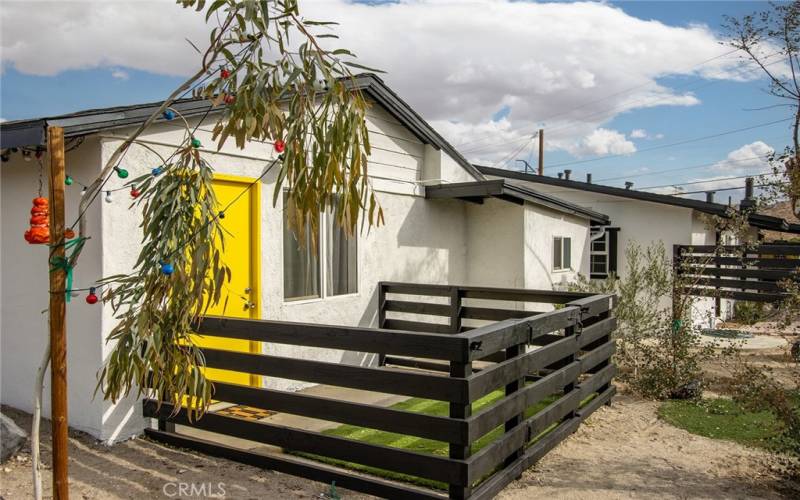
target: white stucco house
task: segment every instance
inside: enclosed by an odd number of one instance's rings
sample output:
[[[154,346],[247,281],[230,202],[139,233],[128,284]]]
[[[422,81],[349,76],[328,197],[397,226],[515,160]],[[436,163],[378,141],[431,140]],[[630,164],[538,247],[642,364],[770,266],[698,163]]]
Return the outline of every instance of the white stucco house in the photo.
[[[611,222],[605,226],[597,225],[592,237],[589,277],[602,280],[612,272],[619,276],[626,276],[626,263],[625,250],[630,242],[637,242],[642,248],[658,241],[663,242],[666,251],[671,257],[673,245],[715,245],[721,234],[708,224],[708,215],[725,216],[728,205],[713,202],[713,193],[709,194],[705,201],[615,187],[592,183],[590,173],[585,182],[570,178],[570,172],[566,171],[554,177],[480,166],[475,167],[487,177],[517,183],[540,192],[607,215]],[[733,312],[733,299],[698,298],[693,314],[693,320],[707,327],[714,318],[729,318]],[[783,218],[762,214],[752,214],[749,218],[749,223],[753,231],[768,230],[800,233],[800,225],[787,223]]]
[[[226,224],[234,220],[240,230],[225,246],[236,253],[227,314],[240,317],[376,327],[376,285],[381,280],[551,289],[589,271],[591,228],[627,223],[604,215],[605,206],[587,207],[510,180],[488,180],[375,75],[357,76],[356,83],[371,104],[367,119],[372,151],[368,168],[373,187],[385,213],[385,225],[349,240],[323,218],[318,248],[300,248],[286,225],[283,205],[273,206],[274,171],[250,188],[276,154],[271,144],[252,142],[240,150],[231,143],[222,149],[200,147],[203,154],[216,170],[217,196],[223,201],[248,190],[237,204],[226,212]],[[34,151],[46,148],[46,127],[63,126],[67,140],[66,172],[76,181],[67,188],[67,221],[75,220],[82,186],[91,182],[126,135],[161,104],[151,103],[0,123],[0,144],[5,159],[0,167],[2,238],[0,273],[2,280],[0,334],[1,402],[30,412],[34,378],[47,337],[48,270],[46,245],[30,245],[22,238],[42,173]],[[97,374],[111,348],[104,340],[115,323],[109,307],[87,304],[84,291],[69,302],[67,314],[69,401],[70,425],[108,442],[138,434],[144,426],[140,404],[132,398],[114,405],[94,395]],[[74,274],[75,289],[89,287],[102,277],[129,271],[139,253],[140,214],[130,208],[130,194],[123,189],[98,198],[87,213],[90,238]],[[205,145],[211,145],[211,130],[220,110],[208,112],[209,102],[189,99],[173,106],[197,128],[196,137]],[[271,354],[346,363],[375,364],[373,357],[281,345],[263,347]],[[166,156],[183,140],[183,130],[173,122],[160,119],[138,139]],[[121,164],[134,179],[158,166],[159,158],[143,146],[133,145]],[[294,390],[302,387],[271,378],[274,388]],[[122,180],[111,177],[107,190],[125,186]]]

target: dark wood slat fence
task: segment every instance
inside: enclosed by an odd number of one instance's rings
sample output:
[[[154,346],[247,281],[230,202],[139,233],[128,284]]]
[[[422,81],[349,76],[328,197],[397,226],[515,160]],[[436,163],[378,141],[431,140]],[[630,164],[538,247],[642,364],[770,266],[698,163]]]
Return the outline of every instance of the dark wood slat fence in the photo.
[[[274,423],[268,419],[252,420],[211,412],[192,422],[184,409],[145,400],[144,415],[158,420],[157,429],[147,429],[147,435],[175,445],[328,483],[387,498],[490,498],[577,428],[580,422],[614,395],[612,355],[614,350],[613,296],[547,291],[391,283],[378,284],[380,329],[373,329],[209,317],[203,320],[197,332],[203,335],[282,344],[381,354],[379,366],[357,366],[261,354],[204,349],[208,367],[252,374],[449,402],[449,416],[439,416],[291,391],[216,382],[214,400],[358,426],[450,443],[447,457],[371,443]],[[448,484],[446,492],[380,478],[290,454],[247,451],[216,442],[213,437],[196,437],[197,430],[253,441],[297,452],[366,465]],[[498,400],[473,412],[473,402],[498,390],[503,392]],[[501,427],[497,438],[479,450],[472,443]],[[526,409],[546,399],[551,403],[536,413],[526,417]],[[481,326],[465,327],[462,320],[492,321]]]
[[[745,249],[736,246],[674,245],[674,265],[686,283],[683,289],[691,295],[773,303],[784,299],[787,295],[780,285],[781,280],[789,279],[800,280],[800,244],[775,244],[763,243],[752,249]]]

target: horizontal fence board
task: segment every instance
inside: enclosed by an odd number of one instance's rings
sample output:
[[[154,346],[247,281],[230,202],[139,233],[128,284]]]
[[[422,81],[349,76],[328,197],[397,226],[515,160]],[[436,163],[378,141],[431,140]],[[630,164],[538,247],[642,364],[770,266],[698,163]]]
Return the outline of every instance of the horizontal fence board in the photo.
[[[753,266],[762,269],[791,269],[800,267],[800,259],[795,259],[763,257],[723,257],[691,257],[682,259],[688,259],[687,266],[704,265],[714,264],[719,265],[744,266]]]
[[[580,383],[579,387],[581,391],[582,399],[588,397],[604,385],[610,382],[616,372],[616,367],[612,364],[610,364]]]
[[[707,297],[716,297],[747,301],[766,302],[778,302],[785,299],[789,296],[785,294],[773,294],[762,292],[745,292],[726,290],[720,290],[712,288],[681,288],[682,293],[686,293],[691,295]]]
[[[577,336],[570,336],[553,343],[489,367],[470,377],[469,382],[469,400],[474,401],[500,387],[504,386],[514,380],[519,379],[540,369],[551,365],[565,358],[574,354],[578,351]]]
[[[479,479],[489,472],[506,459],[512,452],[521,448],[530,440],[537,436],[552,424],[559,421],[569,414],[577,409],[580,403],[580,391],[573,390],[548,406],[541,411],[523,421],[496,441],[482,449],[471,457],[468,461],[470,465],[470,480],[474,481]]]
[[[257,375],[269,376],[393,394],[399,394],[455,402],[467,402],[467,380],[426,373],[396,370],[388,368],[375,368],[258,354],[202,348],[207,367],[242,372]]]
[[[468,443],[468,431],[466,421],[424,414],[300,393],[296,393],[218,382],[214,382],[214,400],[245,405],[263,409],[343,423],[426,438],[461,443]]]
[[[545,334],[577,324],[579,307],[567,307],[560,309],[541,314],[528,319],[507,320],[474,329],[458,336],[468,340],[471,349],[470,358],[474,360],[479,359],[516,344],[529,343],[534,339]]]
[[[470,299],[485,299],[505,301],[533,302],[550,303],[563,303],[588,296],[589,294],[581,292],[572,292],[552,291],[498,288],[470,287],[458,287],[462,292],[462,297]]]
[[[558,426],[549,434],[529,447],[520,458],[496,473],[473,490],[470,500],[489,500],[495,497],[506,485],[515,480],[528,468],[539,460],[559,443],[577,429],[580,423],[577,418],[568,420]]]
[[[609,402],[616,392],[616,388],[612,385],[610,387],[593,399],[582,408],[577,411],[577,415],[583,420],[585,419],[604,404]]]
[[[446,296],[450,297],[451,289],[454,287],[447,285],[432,285],[405,283],[382,282],[378,285],[384,288],[385,293],[391,293],[411,295]]]
[[[508,319],[521,318],[525,318],[541,314],[542,312],[519,310],[500,309],[466,306],[461,308],[460,317],[467,319],[475,319],[496,321],[500,321]]]
[[[386,300],[384,303],[385,310],[387,311],[442,316],[449,316],[451,312],[451,306],[446,304],[440,304],[392,300]]]
[[[590,318],[609,311],[614,307],[615,295],[592,295],[592,296],[574,300],[566,304],[568,306],[573,306],[580,307],[581,311],[581,318],[584,319]]]
[[[523,413],[525,409],[537,403],[551,394],[561,391],[563,387],[576,380],[580,372],[579,363],[576,362],[566,366],[534,382],[525,386],[478,413],[468,418],[469,426],[469,435],[471,440],[476,440],[515,415]]]
[[[709,266],[710,267],[696,266],[691,266],[693,267],[681,269],[680,274],[684,276],[718,276],[742,278],[754,278],[763,280],[778,281],[794,276],[784,270],[756,269],[748,269],[727,267],[725,268]],[[800,279],[799,274],[796,279]]]
[[[744,252],[748,254],[756,253],[761,254],[784,255],[800,255],[800,244],[793,245],[771,244],[761,244],[750,250]],[[712,254],[718,251],[718,247],[713,245],[685,245],[680,248],[685,252],[703,254]],[[742,251],[742,247],[726,245],[719,247],[719,251],[733,253]]]
[[[725,288],[732,288],[746,290],[756,290],[779,293],[783,292],[777,282],[768,281],[746,280],[727,279],[705,278],[689,278],[690,284],[694,286],[707,286]]]
[[[387,318],[384,323],[385,327],[396,330],[404,330],[420,332],[430,332],[444,334],[450,332],[450,326],[447,324],[440,324],[424,322],[393,319]]]
[[[449,373],[450,368],[449,363],[438,363],[434,361],[429,361],[413,358],[405,358],[393,356],[387,356],[385,359],[385,364],[390,365],[407,367],[433,371]]]
[[[616,344],[614,340],[610,340],[604,344],[583,355],[578,358],[581,368],[581,372],[585,373],[594,368],[600,363],[604,361],[609,360],[616,350]]]
[[[597,340],[612,333],[617,325],[617,321],[615,317],[611,317],[599,321],[589,326],[584,327],[578,336],[578,346],[582,349]]]
[[[454,336],[431,333],[418,333],[385,329],[334,326],[207,316],[200,322],[197,331],[200,335],[205,335],[263,342],[347,350],[352,351],[391,354],[458,361],[465,361],[467,354],[467,344]]]
[[[354,474],[353,472],[290,455],[255,452],[240,449],[204,439],[150,429],[145,429],[145,434],[150,438],[175,447],[191,449],[212,456],[309,479],[328,485],[335,483],[339,487],[384,498],[411,500],[418,499],[440,500],[446,498],[434,491],[370,476]]]
[[[211,413],[207,413],[201,418],[190,422],[183,407],[177,414],[172,415],[174,406],[164,403],[159,411],[155,402],[147,399],[144,404],[145,417],[161,418],[180,425],[190,425],[195,428],[262,443],[281,447],[288,450],[309,453],[369,465],[380,464],[380,468],[454,484],[466,485],[467,475],[467,464],[462,461],[380,445],[262,422]]]

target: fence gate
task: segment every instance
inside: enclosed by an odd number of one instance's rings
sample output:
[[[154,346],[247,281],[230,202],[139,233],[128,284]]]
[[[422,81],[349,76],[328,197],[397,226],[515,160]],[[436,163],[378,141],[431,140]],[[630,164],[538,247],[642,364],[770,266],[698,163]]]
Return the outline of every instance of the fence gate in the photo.
[[[800,243],[782,243],[780,244],[762,244],[753,249],[739,246],[689,245],[674,245],[674,262],[678,275],[686,279],[682,290],[692,295],[771,303],[779,302],[787,297],[785,287],[780,283],[786,280],[800,281]]]

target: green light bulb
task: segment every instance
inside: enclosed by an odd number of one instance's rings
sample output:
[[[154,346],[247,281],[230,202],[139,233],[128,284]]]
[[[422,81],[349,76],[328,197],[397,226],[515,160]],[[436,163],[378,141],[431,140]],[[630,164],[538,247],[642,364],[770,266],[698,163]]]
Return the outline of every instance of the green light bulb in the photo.
[[[192,138],[191,143],[192,147],[197,148],[201,147],[202,144],[201,144],[200,140],[196,138]]]
[[[65,178],[64,183],[65,181],[65,185],[72,185],[74,181],[72,177],[68,175]]]
[[[127,170],[120,168],[116,168],[116,170],[118,177],[123,179],[128,177],[129,174]]]

